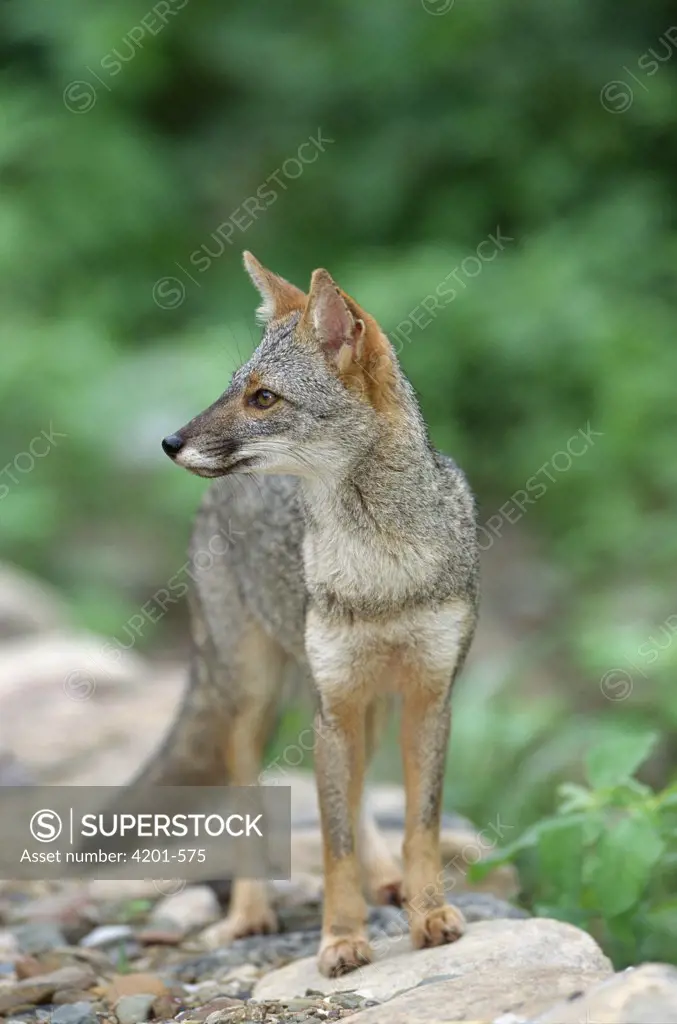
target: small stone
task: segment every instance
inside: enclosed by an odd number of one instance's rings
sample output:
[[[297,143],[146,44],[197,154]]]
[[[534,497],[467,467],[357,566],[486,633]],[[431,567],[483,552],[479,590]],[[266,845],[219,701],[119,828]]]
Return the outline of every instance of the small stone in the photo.
[[[163,931],[170,930],[178,930],[183,936],[190,931],[205,927],[219,918],[221,912],[217,899],[211,887],[204,886],[189,886],[181,892],[161,899],[155,906],[150,917],[150,925]]]
[[[204,1024],[223,1024],[231,1019],[231,1010],[220,1010],[222,1011],[217,1011],[209,1015],[205,1020]]]
[[[0,978],[4,978],[15,975],[15,965],[10,962],[0,962]]]
[[[244,981],[248,981],[257,979],[261,972],[254,964],[248,963],[243,963],[232,969],[225,975],[224,980],[229,981],[233,980]]]
[[[46,921],[42,922],[36,921],[13,927],[12,931],[17,941],[21,952],[28,954],[38,954],[45,953],[56,947],[67,945],[63,932],[56,924]]]
[[[205,1005],[221,994],[221,986],[215,981],[206,981],[195,985],[188,986],[192,994],[194,1003],[198,1005]]]
[[[111,963],[115,958],[115,950],[110,951],[111,955],[104,951],[97,949],[90,949],[79,946],[74,952],[78,963],[85,962],[91,965],[96,972],[101,975],[107,975],[111,969]],[[126,956],[128,960],[132,958],[132,953],[141,949],[133,943],[125,943],[124,950]]]
[[[91,987],[97,979],[89,967],[85,965],[61,968],[48,974],[25,979],[7,987],[0,988],[0,1013],[45,1002],[58,991],[68,987],[85,989]]]
[[[155,1019],[168,1020],[174,1019],[183,1008],[185,1004],[179,996],[168,994],[156,997],[152,1006],[152,1015]]]
[[[140,1024],[148,1019],[155,996],[151,994],[138,993],[138,994],[124,996],[118,1000],[114,1007],[116,1016],[120,1024]]]
[[[106,987],[106,995],[110,1003],[117,1003],[123,996],[142,995],[152,994],[153,998],[166,994],[167,988],[163,981],[156,975],[148,973],[115,974]]]
[[[21,956],[15,962],[15,968],[18,980],[22,980],[31,977],[35,977],[45,973],[45,968],[35,957],[29,956]]]
[[[86,990],[92,987],[96,982],[96,977],[90,965],[83,963],[64,966],[34,980],[45,980],[55,985],[54,991],[58,992],[68,988],[73,988]]]
[[[120,943],[134,938],[134,931],[129,925],[103,925],[96,928],[88,934],[81,940],[80,945],[86,948],[101,948]]]
[[[52,1024],[96,1024],[97,1018],[90,1002],[86,1001],[82,1001],[60,1006],[52,1013]]]
[[[186,1022],[189,1020],[197,1022],[206,1022],[212,1017],[216,1017],[225,1011],[229,1011],[243,1007],[243,1001],[236,998],[224,996],[220,996],[211,1000],[207,1003],[196,1008],[191,1009],[179,1014],[176,1018],[178,1022]]]
[[[70,988],[66,988],[59,991],[52,997],[52,1001],[55,1005],[72,1004],[83,1002],[91,1002],[95,997],[94,992],[87,992],[80,989]]]
[[[181,930],[154,928],[148,928],[139,932],[136,937],[141,945],[163,945],[174,946],[180,944],[183,934]]]
[[[356,1009],[362,1007],[364,1003],[363,997],[352,993],[346,993],[334,1000],[346,1009]]]
[[[15,934],[8,929],[0,929],[0,960],[11,959],[19,954],[19,946]]]
[[[44,1001],[54,993],[54,987],[48,983],[35,983],[32,978],[27,980],[5,988],[0,989],[0,1012],[7,1012],[16,1011]]]

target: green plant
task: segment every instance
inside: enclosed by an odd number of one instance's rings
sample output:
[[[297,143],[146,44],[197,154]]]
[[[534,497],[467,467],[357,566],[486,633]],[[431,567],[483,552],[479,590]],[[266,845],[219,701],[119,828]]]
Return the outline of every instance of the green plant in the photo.
[[[590,749],[586,761],[587,786],[564,782],[558,789],[559,802],[556,813],[533,824],[520,837],[471,869],[477,879],[498,863],[517,861],[522,869],[529,904],[536,914],[568,920],[591,931],[618,966],[653,958],[674,961],[677,957],[677,790],[677,781],[658,793],[635,777],[635,772],[649,756],[658,741],[656,732],[627,733],[609,737]]]

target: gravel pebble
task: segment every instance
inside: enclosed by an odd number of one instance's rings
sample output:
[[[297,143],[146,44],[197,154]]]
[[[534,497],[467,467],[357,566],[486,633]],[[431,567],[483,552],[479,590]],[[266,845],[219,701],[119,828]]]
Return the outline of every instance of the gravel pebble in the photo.
[[[218,901],[212,889],[205,885],[188,887],[179,893],[165,897],[156,904],[150,916],[149,923],[150,927],[162,931],[177,931],[183,934],[202,928],[214,921],[221,915]]]
[[[45,953],[56,947],[67,945],[63,932],[57,925],[51,922],[31,922],[21,925],[15,926],[12,930],[21,952],[35,955]]]
[[[93,1011],[91,1003],[83,1001],[60,1006],[52,1013],[52,1024],[96,1024],[97,1018],[95,1012]]]
[[[116,1003],[114,1008],[116,1016],[120,1024],[140,1024],[148,1019],[152,1005],[156,997],[154,994],[140,994],[122,996]]]
[[[81,940],[80,945],[86,948],[103,948],[123,942],[134,937],[133,929],[128,925],[103,925],[96,928],[88,934]]]
[[[0,929],[0,961],[16,956],[19,952],[19,946],[15,934],[8,929]]]

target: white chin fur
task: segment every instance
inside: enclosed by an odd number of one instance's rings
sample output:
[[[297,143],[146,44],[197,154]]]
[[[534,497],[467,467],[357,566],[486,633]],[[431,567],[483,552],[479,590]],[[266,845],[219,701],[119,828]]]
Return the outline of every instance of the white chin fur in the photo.
[[[199,469],[214,470],[219,468],[216,462],[212,459],[202,454],[196,449],[192,447],[183,447],[175,458],[175,462],[182,467],[193,470]]]

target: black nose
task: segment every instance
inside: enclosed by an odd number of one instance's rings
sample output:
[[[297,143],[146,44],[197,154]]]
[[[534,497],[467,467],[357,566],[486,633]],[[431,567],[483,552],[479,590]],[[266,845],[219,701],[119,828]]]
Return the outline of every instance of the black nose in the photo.
[[[173,458],[177,455],[183,446],[184,442],[182,438],[177,434],[173,434],[166,437],[162,440],[162,448],[167,455]]]

